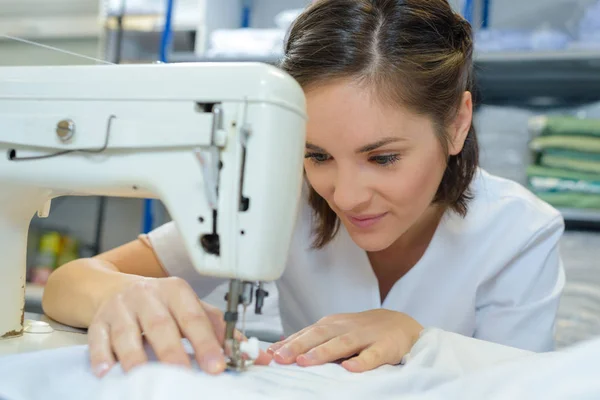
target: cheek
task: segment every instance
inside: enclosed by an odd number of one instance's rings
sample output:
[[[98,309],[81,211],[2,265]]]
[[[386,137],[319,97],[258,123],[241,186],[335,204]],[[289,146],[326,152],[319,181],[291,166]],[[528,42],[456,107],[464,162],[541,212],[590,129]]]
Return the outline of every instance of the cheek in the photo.
[[[317,166],[310,160],[306,160],[304,163],[304,168],[308,182],[313,189],[322,197],[326,199],[329,197],[329,193],[333,191],[333,186],[332,181],[330,177],[330,173],[327,172],[327,169],[322,166]]]
[[[429,206],[436,193],[444,173],[445,167],[444,157],[442,152],[431,151],[427,154],[415,155],[410,157],[402,162],[397,172],[390,177],[393,181],[388,181],[385,186],[391,202],[406,209],[408,213],[413,212],[409,210],[424,209]]]

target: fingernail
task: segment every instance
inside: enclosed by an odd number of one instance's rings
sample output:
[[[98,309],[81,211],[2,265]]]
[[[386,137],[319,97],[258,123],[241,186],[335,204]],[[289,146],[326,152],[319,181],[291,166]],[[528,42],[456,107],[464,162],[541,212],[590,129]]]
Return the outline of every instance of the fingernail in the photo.
[[[275,356],[276,356],[283,359],[288,359],[292,357],[293,355],[291,350],[286,345],[275,352]]]
[[[343,365],[347,370],[356,371],[360,369],[359,363],[354,360],[347,360],[342,363]]]
[[[267,353],[273,354],[274,353],[282,346],[279,345],[274,345],[270,346],[267,350]]]
[[[93,368],[93,370],[94,374],[98,377],[102,377],[110,368],[110,365],[107,363],[101,363],[97,365]]]
[[[304,361],[311,362],[313,362],[317,360],[316,354],[312,351],[309,351],[309,352],[302,355],[299,357],[302,357]]]
[[[212,357],[207,360],[207,372],[208,372],[212,374],[216,374],[220,372],[224,369],[224,363],[223,359],[215,357]]]

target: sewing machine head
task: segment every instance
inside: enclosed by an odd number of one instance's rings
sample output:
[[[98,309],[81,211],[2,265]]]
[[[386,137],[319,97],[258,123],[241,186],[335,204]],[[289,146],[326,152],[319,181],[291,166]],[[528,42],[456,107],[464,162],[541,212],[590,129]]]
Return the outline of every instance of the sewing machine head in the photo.
[[[252,288],[249,283],[275,280],[283,273],[300,196],[305,128],[305,101],[303,92],[295,80],[274,67],[256,63],[208,63],[102,66],[22,67],[0,68],[0,212],[0,252],[3,258],[0,285],[0,338],[21,334],[23,317],[26,243],[29,224],[35,212],[42,216],[48,213],[50,199],[65,195],[100,195],[161,199],[180,231],[190,258],[200,274],[231,279],[227,313],[228,337],[233,338],[238,303],[251,301]]]

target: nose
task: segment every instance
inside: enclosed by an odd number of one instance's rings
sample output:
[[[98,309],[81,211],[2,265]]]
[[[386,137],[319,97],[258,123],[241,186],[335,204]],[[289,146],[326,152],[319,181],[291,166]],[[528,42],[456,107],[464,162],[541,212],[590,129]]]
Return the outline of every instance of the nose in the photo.
[[[366,183],[361,179],[360,174],[356,171],[352,171],[349,169],[345,171],[339,169],[334,186],[333,200],[337,208],[343,211],[348,212],[354,210],[359,209],[368,204],[371,198],[371,191]]]

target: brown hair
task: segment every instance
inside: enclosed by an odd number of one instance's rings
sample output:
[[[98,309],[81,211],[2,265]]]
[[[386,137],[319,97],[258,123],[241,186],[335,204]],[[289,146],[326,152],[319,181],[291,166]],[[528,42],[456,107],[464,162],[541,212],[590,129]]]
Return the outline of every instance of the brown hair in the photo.
[[[280,67],[296,79],[305,90],[340,79],[352,79],[374,90],[380,100],[396,102],[432,119],[444,151],[448,154],[449,139],[446,130],[447,124],[455,118],[464,92],[473,90],[472,57],[473,49],[471,27],[462,17],[454,12],[446,0],[320,0],[309,6],[294,22],[289,33]],[[478,164],[478,147],[475,129],[471,126],[462,150],[457,156],[448,156],[446,169],[434,201],[450,208],[462,216],[466,215],[468,201],[472,198],[469,187]],[[308,200],[315,213],[315,247],[321,248],[333,239],[339,227],[339,219],[324,199],[311,188]]]

